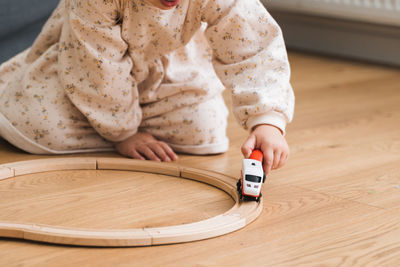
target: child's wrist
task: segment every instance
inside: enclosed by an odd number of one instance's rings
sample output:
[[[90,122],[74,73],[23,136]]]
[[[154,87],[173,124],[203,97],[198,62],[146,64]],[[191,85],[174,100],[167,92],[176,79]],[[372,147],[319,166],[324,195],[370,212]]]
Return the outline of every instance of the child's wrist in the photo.
[[[269,125],[270,127],[274,127],[278,129],[284,136],[285,134],[285,130],[287,121],[285,117],[282,113],[275,111],[270,111],[269,113],[252,116],[249,117],[246,122],[246,125],[251,132],[256,128],[260,127],[262,125]]]
[[[284,134],[282,130],[283,129],[281,129],[278,127],[274,125],[270,124],[257,124],[259,125],[255,125],[252,129],[251,132],[254,132],[257,128],[264,127],[264,126],[269,128],[273,128],[279,131],[282,135]]]

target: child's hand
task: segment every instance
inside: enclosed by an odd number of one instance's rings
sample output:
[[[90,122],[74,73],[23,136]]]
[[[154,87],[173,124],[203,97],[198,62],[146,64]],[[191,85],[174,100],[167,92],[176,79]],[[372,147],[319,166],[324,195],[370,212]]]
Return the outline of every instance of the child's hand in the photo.
[[[271,169],[277,169],[283,166],[286,162],[289,155],[289,148],[287,143],[284,137],[279,129],[271,125],[263,124],[255,127],[252,132],[248,138],[242,146],[242,152],[245,158],[248,158],[254,149],[259,149],[263,152],[264,156],[264,160],[263,165],[266,176],[270,173]]]
[[[154,138],[151,134],[144,132],[139,132],[125,140],[115,144],[115,147],[120,154],[129,157],[136,159],[144,160],[148,159],[148,160],[169,162],[178,159],[178,156],[174,152],[171,147],[167,144]]]

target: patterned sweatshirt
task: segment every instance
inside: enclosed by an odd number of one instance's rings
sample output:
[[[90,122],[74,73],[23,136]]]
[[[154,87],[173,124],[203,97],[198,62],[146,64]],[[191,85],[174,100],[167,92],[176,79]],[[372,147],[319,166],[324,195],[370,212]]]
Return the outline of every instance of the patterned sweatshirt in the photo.
[[[227,87],[231,92],[233,113],[240,124],[248,130],[259,124],[273,124],[285,132],[285,125],[293,119],[294,97],[290,82],[290,69],[281,30],[259,0],[181,0],[178,6],[170,10],[161,10],[142,0],[62,0],[31,48],[0,66],[0,112],[9,124],[3,122],[2,127],[12,127],[24,136],[45,147],[52,146],[43,138],[48,135],[58,135],[58,131],[70,128],[72,136],[77,124],[87,125],[103,138],[109,141],[121,141],[135,134],[143,118],[149,118],[156,114],[211,98]]]

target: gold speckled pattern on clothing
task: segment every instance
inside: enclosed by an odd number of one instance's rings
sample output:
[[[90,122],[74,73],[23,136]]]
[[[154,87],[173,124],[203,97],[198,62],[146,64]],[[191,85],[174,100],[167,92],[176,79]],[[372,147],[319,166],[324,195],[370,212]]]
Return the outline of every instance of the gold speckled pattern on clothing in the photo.
[[[0,66],[0,112],[7,122],[0,126],[16,130],[35,144],[53,151],[78,151],[88,149],[110,149],[110,142],[121,141],[133,135],[139,127],[157,129],[157,137],[177,146],[212,146],[216,140],[226,144],[225,125],[217,122],[226,119],[224,104],[213,105],[225,87],[231,90],[235,117],[243,127],[249,128],[262,123],[272,124],[284,130],[287,122],[293,117],[294,97],[289,81],[290,71],[281,31],[259,0],[181,0],[178,6],[170,10],[161,10],[141,0],[62,0],[31,48]],[[200,130],[197,135],[189,137],[184,120],[167,128],[161,121],[168,116],[176,118],[177,114],[185,115],[186,121],[192,121],[190,112],[197,109],[193,107],[202,103],[210,103],[210,114],[220,113],[219,118],[209,123],[219,135],[204,139]],[[193,119],[202,117],[193,113]],[[159,126],[153,123],[160,121]]]

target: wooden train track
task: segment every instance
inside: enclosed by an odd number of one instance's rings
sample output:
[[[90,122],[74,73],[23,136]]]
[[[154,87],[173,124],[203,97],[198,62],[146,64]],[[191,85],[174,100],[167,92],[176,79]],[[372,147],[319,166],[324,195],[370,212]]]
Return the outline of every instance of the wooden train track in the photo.
[[[262,211],[262,201],[258,202],[253,201],[247,202],[239,200],[236,188],[236,179],[223,174],[199,169],[184,167],[174,164],[170,164],[119,158],[91,158],[81,157],[79,158],[55,158],[16,162],[0,165],[0,181],[4,179],[16,178],[21,175],[51,171],[72,170],[117,170],[143,172],[173,176],[205,183],[223,190],[233,198],[235,202],[234,206],[228,211],[219,215],[202,221],[180,225],[155,228],[141,228],[118,230],[98,230],[71,228],[44,225],[7,222],[0,222],[0,237],[15,238],[50,243],[81,246],[120,247],[161,245],[167,244],[188,242],[210,238],[222,235],[241,229],[256,219]]]

